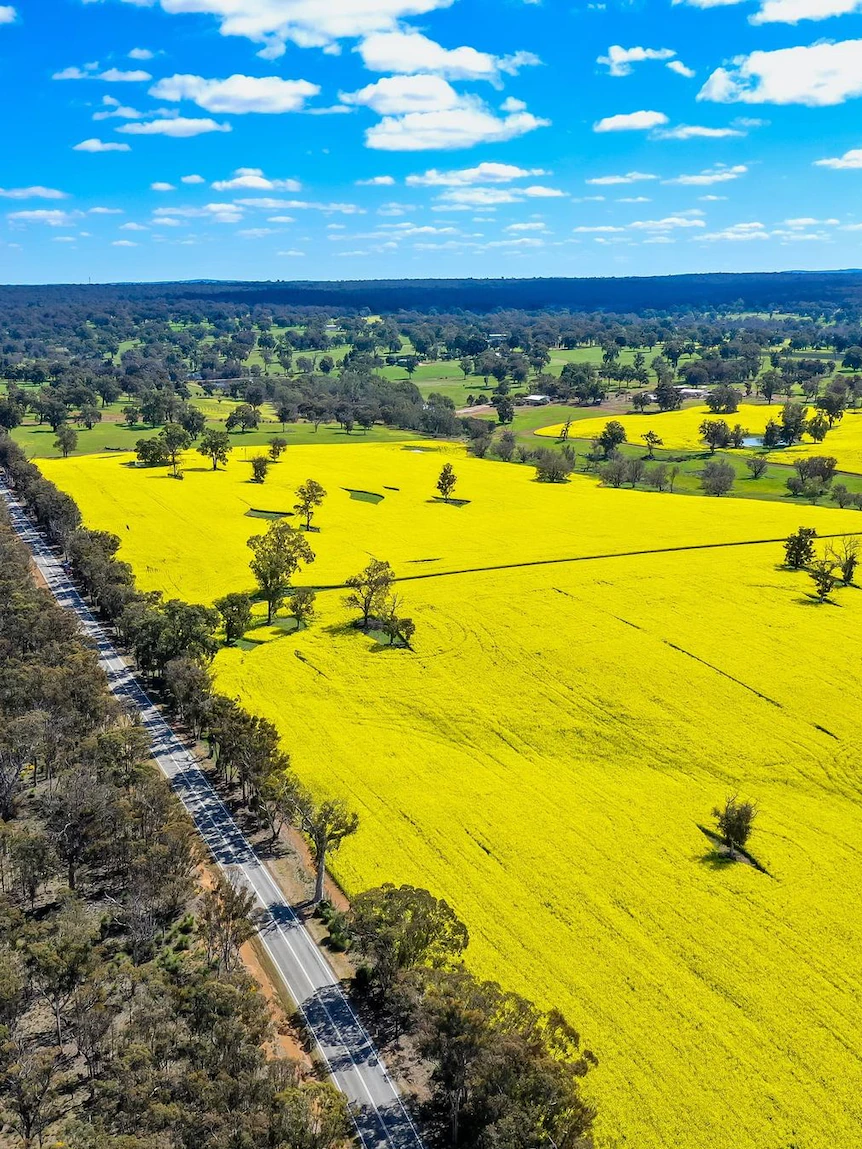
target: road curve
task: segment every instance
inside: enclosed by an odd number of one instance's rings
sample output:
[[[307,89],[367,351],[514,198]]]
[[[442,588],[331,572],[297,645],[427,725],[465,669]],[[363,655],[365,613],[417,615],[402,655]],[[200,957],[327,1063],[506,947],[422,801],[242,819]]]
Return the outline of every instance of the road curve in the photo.
[[[266,916],[260,936],[283,983],[302,1014],[334,1083],[348,1099],[363,1149],[423,1149],[421,1139],[384,1064],[342,990],[334,972],[188,750],[182,745],[122,658],[65,573],[61,561],[31,522],[7,485],[0,478],[0,491],[8,508],[15,531],[30,550],[38,568],[59,604],[76,613],[82,629],[94,644],[114,695],[136,707],[152,740],[154,758],[194,822],[199,833],[216,862],[229,877],[252,891]]]

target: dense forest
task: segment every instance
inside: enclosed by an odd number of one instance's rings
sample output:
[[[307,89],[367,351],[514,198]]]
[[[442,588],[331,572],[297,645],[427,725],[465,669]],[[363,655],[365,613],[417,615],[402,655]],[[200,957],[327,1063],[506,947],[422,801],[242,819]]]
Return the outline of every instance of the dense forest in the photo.
[[[604,310],[621,313],[650,309],[695,310],[730,307],[735,310],[802,309],[862,304],[862,272],[854,270],[825,272],[721,273],[622,278],[558,279],[345,281],[326,283],[310,281],[253,283],[208,282],[0,288],[0,307],[8,306],[10,301],[42,303],[58,299],[101,305],[110,299],[187,301],[208,300],[254,306],[319,307],[341,311],[368,308],[377,313],[405,310],[450,312],[464,310],[487,313],[499,310],[566,309],[580,311]]]

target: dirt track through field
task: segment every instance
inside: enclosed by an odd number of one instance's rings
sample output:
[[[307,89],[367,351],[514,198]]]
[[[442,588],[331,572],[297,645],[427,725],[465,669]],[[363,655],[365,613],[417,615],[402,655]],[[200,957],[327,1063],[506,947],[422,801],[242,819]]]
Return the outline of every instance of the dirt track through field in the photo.
[[[545,566],[662,554],[667,554],[752,546],[773,545],[786,542],[786,538],[776,538],[687,545],[622,552],[576,556],[493,565],[448,571],[429,572],[399,576],[394,581],[398,583],[446,578],[461,575],[521,569]],[[825,540],[849,537],[862,537],[862,531],[850,531],[839,534],[829,534],[816,537]],[[314,589],[320,592],[346,589],[346,583],[319,585]]]

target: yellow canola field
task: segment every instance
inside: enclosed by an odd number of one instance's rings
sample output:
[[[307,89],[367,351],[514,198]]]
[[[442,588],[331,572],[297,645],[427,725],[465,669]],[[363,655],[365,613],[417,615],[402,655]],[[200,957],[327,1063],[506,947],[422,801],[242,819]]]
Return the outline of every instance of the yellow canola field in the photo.
[[[478,971],[568,1014],[601,1060],[587,1087],[600,1109],[598,1149],[790,1149],[854,1149],[862,1143],[862,916],[858,908],[862,855],[858,706],[862,677],[858,654],[862,591],[838,591],[839,607],[811,605],[806,576],[780,570],[781,547],[774,544],[510,567],[405,582],[398,588],[418,625],[415,653],[388,649],[349,627],[338,590],[319,594],[319,619],[300,635],[262,628],[260,645],[220,652],[215,665],[219,687],[279,724],[299,773],[318,791],[344,795],[362,815],[362,829],[338,857],[337,874],[350,892],[387,880],[420,884],[449,899],[471,928],[470,961]],[[372,554],[391,559],[403,575],[678,546],[781,537],[804,521],[823,533],[856,529],[856,515],[833,509],[604,490],[585,478],[557,488],[535,484],[530,469],[469,459],[447,445],[434,452],[373,446],[293,449],[258,489],[238,459],[221,475],[191,470],[183,483],[123,466],[115,457],[44,461],[44,472],[77,497],[90,524],[117,531],[144,584],[202,600],[248,584],[246,537],[263,522],[245,517],[247,503],[282,510],[297,483],[311,474],[330,490],[313,543],[319,557],[303,581],[340,581]],[[714,804],[736,789],[761,803],[754,850],[771,874],[715,864],[700,829]],[[428,502],[443,458],[454,462],[465,507]],[[351,498],[341,487],[383,493],[377,505]]]
[[[780,421],[782,403],[776,402],[770,405],[743,404],[735,415],[713,415],[706,406],[696,406],[673,412],[616,416],[607,414],[573,423],[570,433],[573,438],[592,439],[600,433],[611,418],[618,419],[625,428],[629,443],[642,444],[642,435],[651,430],[663,438],[664,448],[672,450],[707,450],[706,446],[699,433],[699,428],[704,419],[722,419],[732,426],[739,422],[753,435],[761,435],[770,419]],[[798,458],[824,454],[837,457],[840,470],[862,473],[862,410],[850,410],[827,435],[823,442],[815,443],[806,436],[802,444],[769,452],[770,461],[791,463]],[[562,423],[536,430],[536,435],[557,438],[562,430]]]

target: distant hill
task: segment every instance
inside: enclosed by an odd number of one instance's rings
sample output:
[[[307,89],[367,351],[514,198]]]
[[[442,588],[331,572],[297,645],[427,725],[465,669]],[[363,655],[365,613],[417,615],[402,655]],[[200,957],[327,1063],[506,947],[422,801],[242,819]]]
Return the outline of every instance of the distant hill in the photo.
[[[714,308],[765,311],[824,305],[831,308],[862,305],[862,269],[822,272],[726,273],[617,278],[453,279],[343,281],[333,282],[293,281],[256,282],[206,281],[171,283],[0,287],[0,305],[18,305],[25,302],[56,303],[58,295],[77,305],[87,298],[103,302],[108,298],[218,301],[256,305],[289,305],[390,313],[400,311],[440,312],[563,309],[577,311],[603,310],[620,313]]]

